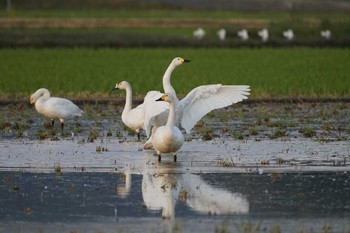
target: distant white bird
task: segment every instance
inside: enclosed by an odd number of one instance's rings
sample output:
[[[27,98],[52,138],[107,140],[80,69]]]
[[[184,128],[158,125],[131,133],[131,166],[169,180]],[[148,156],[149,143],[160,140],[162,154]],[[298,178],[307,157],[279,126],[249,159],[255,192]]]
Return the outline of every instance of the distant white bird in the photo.
[[[193,36],[198,39],[202,39],[205,35],[205,32],[203,28],[200,27],[198,28],[193,32]]]
[[[199,120],[212,110],[222,108],[241,101],[248,98],[247,96],[250,94],[250,87],[246,85],[227,85],[217,84],[205,85],[197,87],[187,94],[187,96],[180,101],[176,98],[176,93],[170,82],[171,74],[175,68],[190,61],[180,57],[177,57],[172,60],[163,77],[163,88],[165,93],[171,93],[175,100],[175,125],[181,124],[181,125],[186,131],[187,134]],[[145,107],[145,129],[147,136],[149,136],[152,128],[152,133],[150,139],[152,142],[152,136],[157,128],[163,125],[168,116],[168,112],[164,111],[160,113],[155,114],[151,111],[156,108],[149,107]],[[145,144],[144,148],[150,148],[149,145]]]
[[[138,136],[138,139],[140,139],[140,131],[144,129],[144,110],[145,104],[149,101],[155,102],[155,100],[160,98],[159,97],[163,95],[158,91],[152,91],[148,92],[144,99],[144,103],[140,104],[136,108],[132,108],[132,88],[130,84],[126,81],[121,82],[116,84],[112,90],[116,90],[118,89],[126,91],[126,99],[124,108],[121,117],[124,124],[128,127],[136,132]],[[168,108],[168,105],[164,103],[156,103],[152,106],[161,111]]]
[[[223,28],[221,28],[221,29],[217,31],[217,35],[219,38],[219,39],[223,41],[224,39],[225,41],[226,35],[226,30]]]
[[[67,99],[56,97],[50,97],[50,92],[44,88],[39,88],[35,93],[31,95],[30,100],[30,104],[35,104],[35,107],[38,113],[52,120],[52,128],[54,125],[54,120],[59,120],[61,123],[61,129],[64,130],[64,120],[78,116],[78,117],[82,116],[84,112],[77,107],[74,103]]]
[[[244,41],[249,39],[249,35],[247,30],[246,29],[242,29],[237,32],[237,36],[241,38],[243,41],[244,39]]]
[[[260,38],[261,36],[262,41],[265,42],[268,40],[269,36],[269,31],[265,28],[262,29],[257,33]]]
[[[170,93],[165,93],[159,100],[165,101],[169,103],[169,112],[167,121],[166,125],[158,128],[155,132],[153,138],[153,145],[158,155],[158,161],[161,162],[161,153],[172,153],[174,157],[174,162],[176,162],[177,156],[177,151],[180,149],[184,142],[184,138],[179,128],[175,124],[175,102],[178,99]]]
[[[283,32],[283,36],[288,40],[293,40],[294,38],[294,34],[293,30],[289,29]]]
[[[325,38],[327,40],[331,39],[331,31],[327,29],[328,30],[322,30],[320,33],[321,37]]]

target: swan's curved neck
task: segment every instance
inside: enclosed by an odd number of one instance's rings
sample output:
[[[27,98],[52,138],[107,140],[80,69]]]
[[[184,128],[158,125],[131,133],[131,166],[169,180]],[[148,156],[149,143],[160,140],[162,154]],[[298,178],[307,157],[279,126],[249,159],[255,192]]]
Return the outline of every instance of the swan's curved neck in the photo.
[[[122,116],[127,113],[131,111],[132,107],[132,90],[130,86],[127,86],[126,91],[126,99],[124,109],[122,113]]]
[[[163,88],[165,93],[170,93],[177,99],[176,93],[174,89],[171,84],[170,79],[171,79],[171,75],[173,71],[176,67],[172,62],[168,67],[166,71],[163,76]]]
[[[50,97],[50,92],[46,90],[45,89],[42,93],[42,95],[38,98],[37,103],[41,104],[43,102],[49,99]]]
[[[166,125],[166,127],[172,128],[174,126],[175,116],[175,102],[169,102],[169,112],[168,119]]]

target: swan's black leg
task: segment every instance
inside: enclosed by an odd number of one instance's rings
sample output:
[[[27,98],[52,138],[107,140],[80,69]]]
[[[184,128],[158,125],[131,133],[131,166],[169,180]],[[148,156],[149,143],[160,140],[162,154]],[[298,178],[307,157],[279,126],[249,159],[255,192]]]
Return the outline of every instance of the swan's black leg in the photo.
[[[62,121],[61,125],[61,129],[63,132],[64,127],[64,123]]]
[[[54,127],[54,122],[56,121],[52,120],[51,121],[52,130]]]
[[[161,162],[161,155],[159,153],[158,158],[158,162]]]
[[[138,140],[140,140],[140,132],[137,133]]]
[[[177,162],[177,155],[175,153],[174,158],[174,162]]]

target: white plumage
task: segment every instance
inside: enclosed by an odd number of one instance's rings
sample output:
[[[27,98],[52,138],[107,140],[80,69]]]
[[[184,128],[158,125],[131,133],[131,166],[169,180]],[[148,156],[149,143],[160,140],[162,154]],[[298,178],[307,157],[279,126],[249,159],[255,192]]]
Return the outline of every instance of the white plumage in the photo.
[[[175,110],[175,125],[181,124],[188,134],[195,124],[204,116],[212,110],[225,107],[241,101],[248,98],[250,87],[246,85],[225,85],[219,84],[205,85],[195,88],[184,98],[180,101],[176,98],[176,93],[170,82],[171,74],[175,68],[184,63],[190,61],[179,57],[177,57],[172,60],[163,77],[163,84],[164,92],[171,93],[174,98]],[[148,137],[149,135],[150,137],[151,127],[153,127],[150,142],[152,139],[152,135],[159,126],[163,125],[167,118],[167,111],[164,111],[157,115],[153,115],[150,113],[146,113],[153,107],[147,107],[145,110],[145,129]]]
[[[205,32],[203,28],[200,27],[198,28],[193,32],[193,36],[198,39],[202,39],[205,35]]]
[[[158,127],[154,133],[153,138],[153,145],[158,155],[158,160],[161,161],[161,153],[172,153],[174,156],[174,161],[176,161],[176,156],[177,152],[183,144],[184,138],[181,132],[177,126],[175,126],[175,102],[177,99],[170,93],[166,93],[159,99],[169,103],[169,112],[167,122],[165,126]]]
[[[223,28],[221,28],[221,29],[217,31],[217,36],[218,36],[221,41],[222,39],[222,41],[226,39],[226,30]]]
[[[283,36],[288,40],[293,40],[294,36],[294,34],[293,30],[289,29],[283,32]]]
[[[244,41],[249,39],[249,35],[247,30],[246,29],[242,29],[237,32],[238,37],[240,37],[243,41],[244,39]]]
[[[35,104],[35,107],[38,113],[52,120],[52,127],[54,123],[54,120],[59,120],[61,123],[61,127],[63,131],[64,125],[64,120],[69,118],[78,117],[82,116],[84,112],[77,107],[74,103],[67,99],[56,97],[51,97],[48,90],[44,88],[39,88],[35,93],[31,95],[30,100],[30,104]]]
[[[321,37],[325,38],[327,40],[331,39],[331,31],[327,29],[328,30],[322,30],[320,33]]]
[[[262,29],[257,33],[260,38],[261,38],[263,42],[266,42],[268,40],[269,36],[269,31],[265,28]]]
[[[125,105],[121,117],[124,124],[128,127],[138,133],[138,137],[140,140],[140,131],[144,129],[145,110],[144,112],[145,107],[149,106],[149,102],[153,102],[153,109],[148,110],[148,114],[152,113],[153,114],[158,114],[162,111],[168,109],[168,104],[163,102],[154,102],[158,99],[163,95],[158,91],[149,91],[145,97],[143,103],[139,105],[135,108],[132,108],[132,88],[130,84],[126,81],[121,82],[116,84],[112,90],[122,89],[126,91],[126,96]]]

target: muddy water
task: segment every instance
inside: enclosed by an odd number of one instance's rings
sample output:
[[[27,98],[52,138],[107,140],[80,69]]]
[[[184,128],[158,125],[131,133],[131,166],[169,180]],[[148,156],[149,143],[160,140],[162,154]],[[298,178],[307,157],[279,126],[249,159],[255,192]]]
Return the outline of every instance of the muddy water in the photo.
[[[158,163],[153,151],[141,150],[146,137],[136,142],[136,136],[127,132],[120,120],[121,107],[112,105],[89,105],[81,106],[86,113],[85,118],[67,121],[65,132],[61,133],[58,126],[54,131],[43,126],[45,120],[25,105],[13,105],[3,106],[0,118],[0,232],[208,232],[228,231],[233,232],[245,232],[249,229],[258,229],[262,232],[294,232],[307,231],[350,232],[350,201],[350,182],[349,178],[350,166],[350,103],[269,104],[238,105],[209,114],[186,137],[186,142],[179,152],[177,163],[173,163],[171,156],[163,156],[162,163]]]

